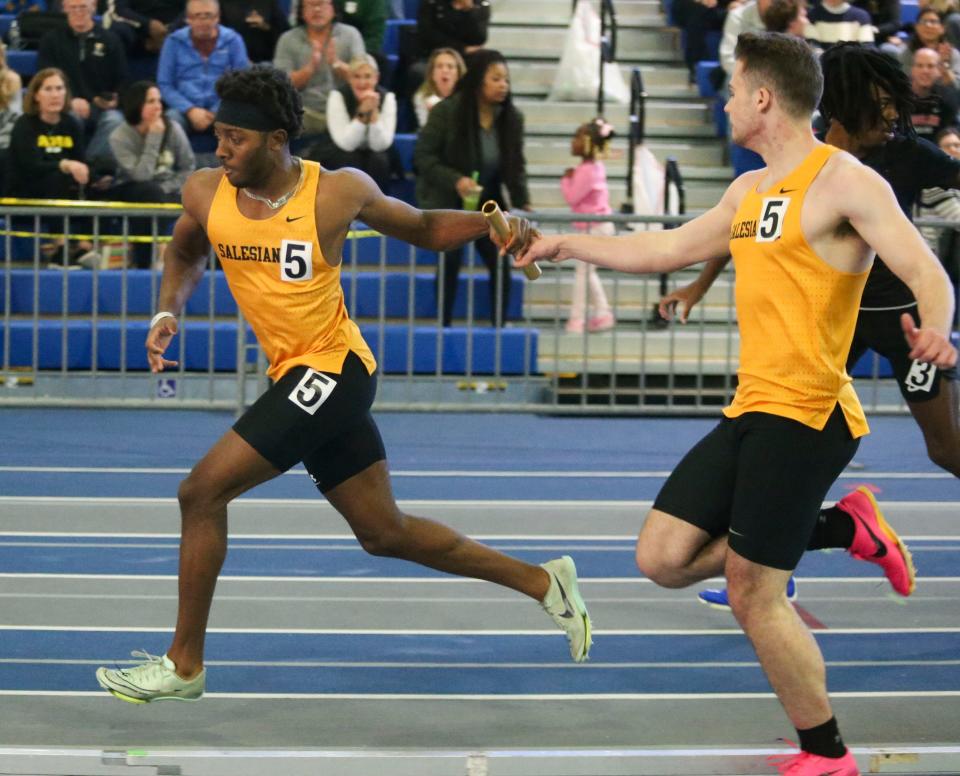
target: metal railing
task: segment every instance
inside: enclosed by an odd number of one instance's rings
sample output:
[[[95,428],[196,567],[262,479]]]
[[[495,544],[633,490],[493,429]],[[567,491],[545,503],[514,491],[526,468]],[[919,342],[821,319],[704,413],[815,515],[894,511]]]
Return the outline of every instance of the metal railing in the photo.
[[[531,284],[514,272],[514,293],[505,311],[507,325],[495,328],[489,324],[488,273],[468,248],[453,327],[442,327],[435,292],[436,255],[359,228],[352,232],[344,249],[342,275],[347,307],[380,362],[378,408],[402,410],[465,410],[570,413],[716,414],[732,395],[737,367],[738,344],[731,273],[721,276],[684,326],[653,327],[648,316],[663,291],[659,278],[600,271],[600,278],[618,319],[612,331],[571,333],[565,331],[572,295],[573,273],[567,265],[546,265],[543,277]],[[173,209],[107,207],[75,204],[69,208],[0,207],[4,222],[0,286],[0,405],[64,405],[242,409],[265,388],[265,363],[212,257],[205,278],[189,301],[171,355],[180,366],[157,377],[147,371],[143,345],[149,320],[154,312],[160,277],[157,268],[138,270],[104,259],[87,269],[72,269],[65,249],[50,260],[41,253],[43,243],[63,233],[70,241],[87,234],[97,248],[123,253],[139,241],[162,245]],[[687,216],[587,215],[532,213],[531,218],[544,229],[569,228],[570,221],[613,222],[621,229],[650,224],[678,225]],[[904,412],[898,389],[876,362],[857,382],[864,405],[872,412]],[[129,218],[151,218],[149,234],[134,234]],[[693,269],[671,275],[670,284],[686,284],[697,272]],[[960,225],[929,219],[922,224],[956,229]]]

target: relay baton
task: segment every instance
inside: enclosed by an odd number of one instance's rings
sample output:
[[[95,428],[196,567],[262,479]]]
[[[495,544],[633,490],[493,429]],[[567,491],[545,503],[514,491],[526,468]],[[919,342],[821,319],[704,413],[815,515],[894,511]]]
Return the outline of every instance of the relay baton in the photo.
[[[494,200],[488,200],[483,205],[481,211],[488,223],[495,231],[505,244],[511,239],[512,233],[509,225],[498,205]],[[528,280],[535,280],[542,275],[542,270],[536,262],[521,267]]]

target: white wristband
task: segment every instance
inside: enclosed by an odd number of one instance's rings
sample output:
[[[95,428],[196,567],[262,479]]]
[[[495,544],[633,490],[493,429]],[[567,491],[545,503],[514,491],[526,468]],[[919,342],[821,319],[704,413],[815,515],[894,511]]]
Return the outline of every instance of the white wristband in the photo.
[[[150,330],[154,327],[162,320],[168,317],[176,319],[176,317],[173,313],[166,311],[161,311],[156,314],[152,319],[150,323]]]

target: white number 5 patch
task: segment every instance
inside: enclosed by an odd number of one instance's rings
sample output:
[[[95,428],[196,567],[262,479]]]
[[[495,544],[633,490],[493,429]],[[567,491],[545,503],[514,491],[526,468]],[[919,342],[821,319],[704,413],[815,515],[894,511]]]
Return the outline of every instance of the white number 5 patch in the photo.
[[[312,242],[284,239],[281,243],[280,256],[280,273],[282,281],[297,282],[311,280],[313,275],[312,258]]]
[[[336,380],[328,375],[318,372],[309,368],[303,377],[288,397],[291,401],[312,416],[317,410],[330,396],[337,384]]]
[[[763,198],[762,213],[756,236],[756,242],[771,242],[777,240],[782,233],[786,212],[790,202],[790,198]]]

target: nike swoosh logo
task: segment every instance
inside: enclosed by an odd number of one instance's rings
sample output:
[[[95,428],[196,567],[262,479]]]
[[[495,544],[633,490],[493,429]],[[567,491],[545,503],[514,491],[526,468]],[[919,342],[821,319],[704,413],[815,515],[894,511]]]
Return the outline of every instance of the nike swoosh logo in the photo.
[[[566,593],[559,579],[555,574],[555,579],[561,594],[562,600],[565,606],[565,611],[558,616],[566,618],[573,618],[574,614]]]
[[[728,532],[734,535],[742,537],[745,537],[745,534],[739,532],[731,528],[728,528]]]
[[[286,219],[287,223],[292,222],[303,218],[304,216],[293,217],[287,216]]]
[[[786,189],[781,187],[779,194],[784,194],[794,192],[798,190],[796,189]]]

